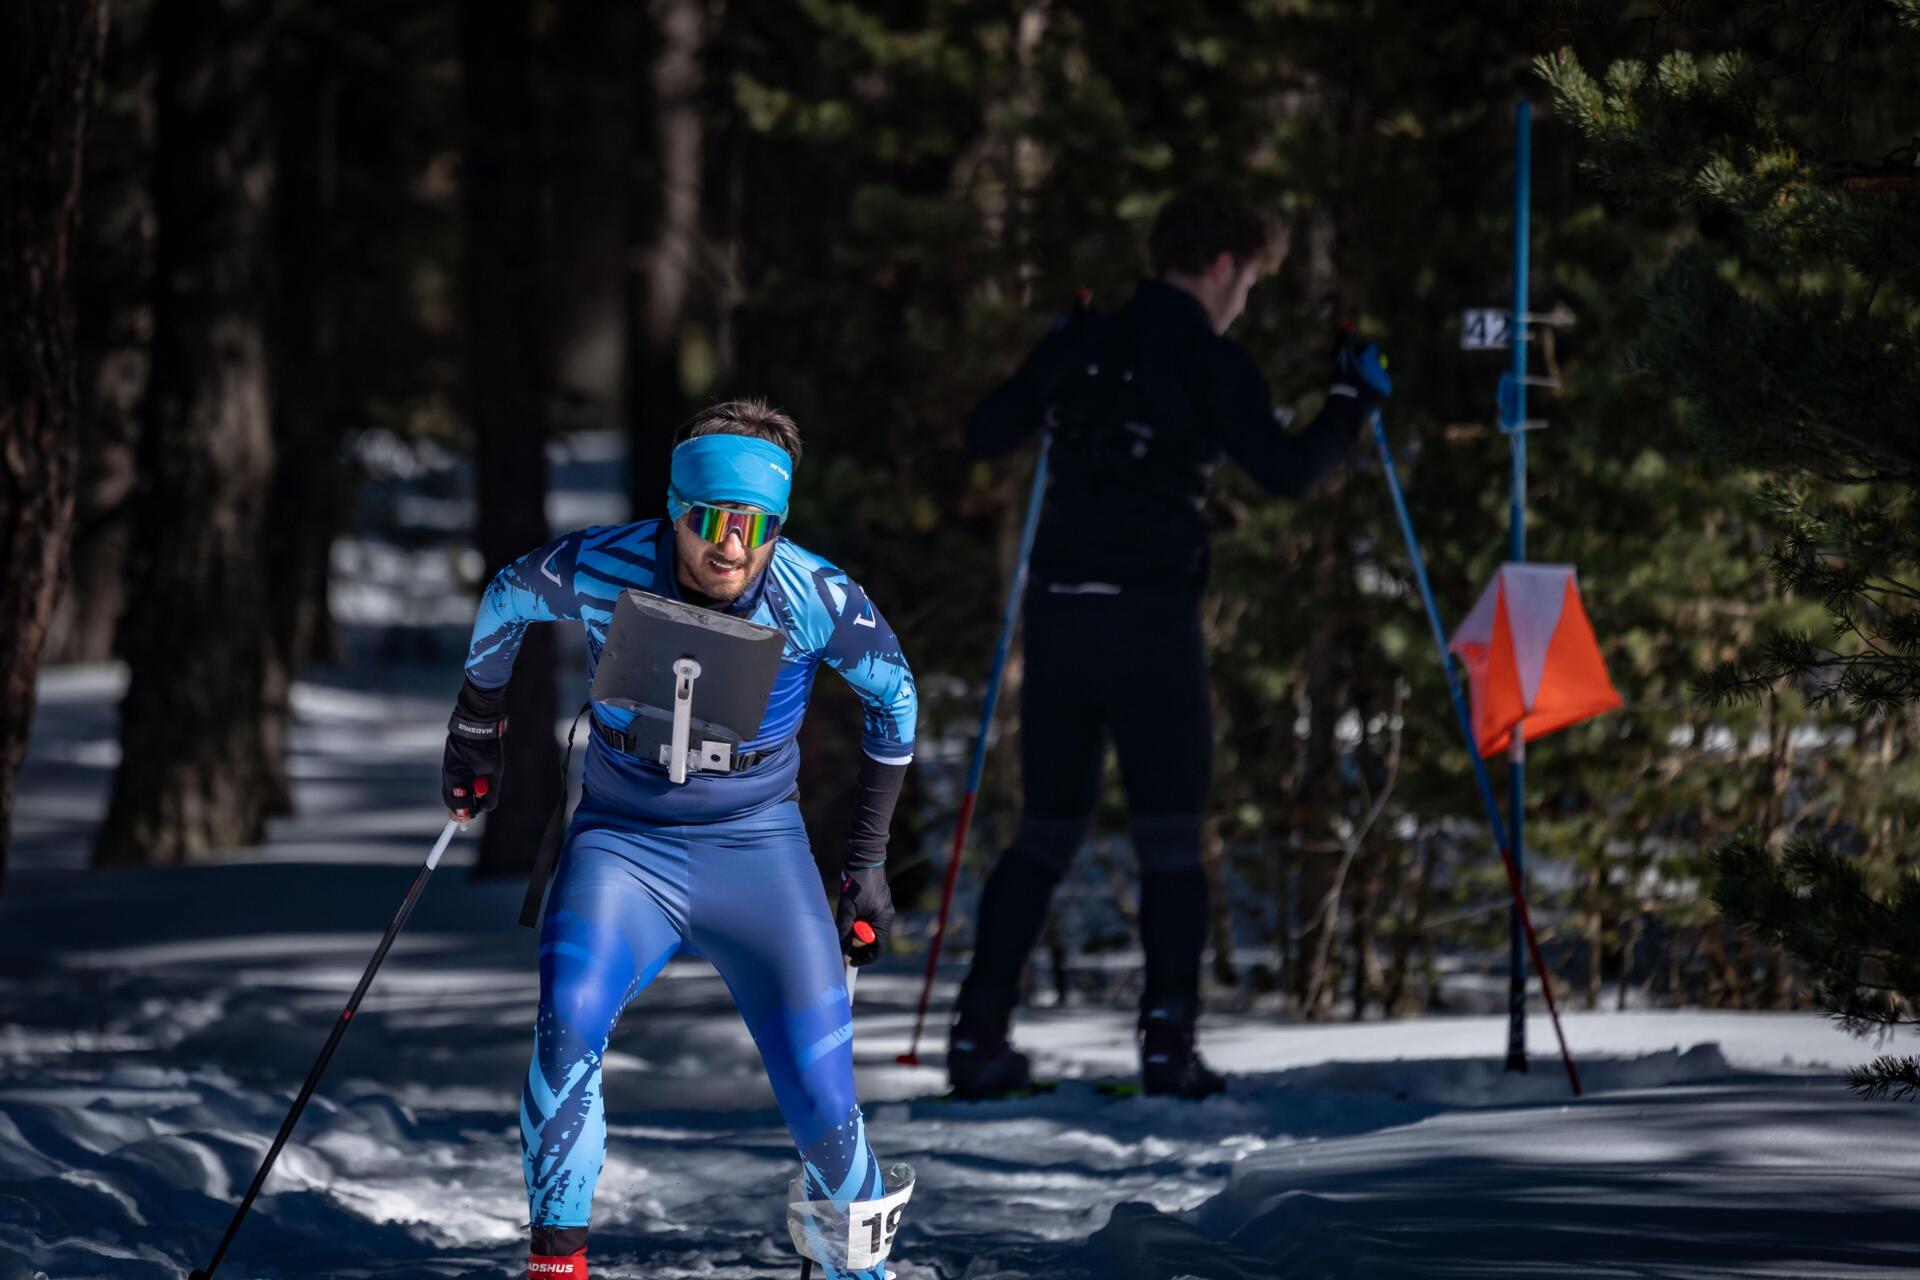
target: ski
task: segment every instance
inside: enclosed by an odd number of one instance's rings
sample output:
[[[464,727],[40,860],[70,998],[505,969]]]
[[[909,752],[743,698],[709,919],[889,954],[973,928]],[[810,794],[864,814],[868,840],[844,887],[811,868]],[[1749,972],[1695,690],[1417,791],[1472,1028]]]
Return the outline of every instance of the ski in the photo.
[[[1023,1088],[976,1098],[964,1098],[952,1092],[925,1095],[908,1101],[953,1105],[1026,1101],[1059,1093],[1064,1085],[1089,1084],[1092,1092],[1101,1099],[1116,1102],[1149,1096],[1142,1081],[1135,1079],[1108,1079],[1089,1082],[1040,1079]]]
[[[964,1097],[950,1090],[944,1093],[924,1095],[914,1101],[961,1105],[973,1103],[986,1103],[1020,1101],[1053,1094],[1058,1090],[1060,1082],[1056,1080],[1035,1080],[1022,1088],[976,1097]]]

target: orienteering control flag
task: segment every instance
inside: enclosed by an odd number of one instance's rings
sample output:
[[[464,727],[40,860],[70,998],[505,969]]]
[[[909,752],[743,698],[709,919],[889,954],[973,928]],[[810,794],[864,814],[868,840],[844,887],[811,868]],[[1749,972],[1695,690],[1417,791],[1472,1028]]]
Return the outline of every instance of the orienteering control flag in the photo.
[[[1573,566],[1526,563],[1505,563],[1450,640],[1449,651],[1461,659],[1469,678],[1475,739],[1483,758],[1506,752],[1517,726],[1527,742],[1623,705],[1611,683],[1590,622],[1583,607]]]

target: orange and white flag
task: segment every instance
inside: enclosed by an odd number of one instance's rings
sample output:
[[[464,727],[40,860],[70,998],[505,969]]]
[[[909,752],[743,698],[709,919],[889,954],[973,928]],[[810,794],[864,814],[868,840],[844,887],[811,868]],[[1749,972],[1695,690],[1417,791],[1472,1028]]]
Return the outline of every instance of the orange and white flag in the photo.
[[[1571,565],[1510,563],[1503,565],[1449,642],[1449,650],[1461,659],[1469,678],[1475,739],[1483,758],[1506,752],[1517,727],[1527,742],[1623,705],[1622,699],[1611,683]]]

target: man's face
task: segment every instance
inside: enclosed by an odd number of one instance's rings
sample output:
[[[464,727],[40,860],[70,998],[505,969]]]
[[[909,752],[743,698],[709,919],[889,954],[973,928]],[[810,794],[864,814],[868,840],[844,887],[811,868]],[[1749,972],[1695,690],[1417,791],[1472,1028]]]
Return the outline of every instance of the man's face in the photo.
[[[1261,262],[1238,263],[1230,254],[1221,253],[1207,273],[1212,297],[1205,300],[1216,333],[1223,334],[1244,311],[1249,292],[1262,274]]]
[[[721,543],[708,542],[693,531],[693,512],[688,512],[675,521],[676,536],[675,543],[680,581],[708,597],[725,602],[736,600],[765,568],[771,557],[777,538],[771,538],[757,548],[747,549],[738,530],[729,530]],[[757,508],[730,503],[713,504],[730,510],[753,511]]]

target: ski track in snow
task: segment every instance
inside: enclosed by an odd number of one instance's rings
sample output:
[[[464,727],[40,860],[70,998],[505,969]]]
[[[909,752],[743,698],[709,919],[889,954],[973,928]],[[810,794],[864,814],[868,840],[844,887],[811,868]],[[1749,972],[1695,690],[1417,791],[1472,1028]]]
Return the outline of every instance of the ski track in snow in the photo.
[[[1134,1069],[1129,1012],[1082,1007],[1028,1013],[1017,1035],[1061,1090],[1026,1101],[964,1106],[930,1099],[941,1073],[893,1065],[910,1032],[919,965],[903,956],[862,977],[854,1041],[872,1139],[883,1160],[908,1159],[920,1174],[893,1264],[902,1280],[1310,1277],[1870,1277],[1920,1270],[1920,1111],[1850,1100],[1834,1071],[1872,1052],[1813,1016],[1686,1011],[1572,1015],[1566,1023],[1590,1096],[1570,1103],[1544,1017],[1532,1020],[1532,1073],[1502,1073],[1503,1019],[1477,1016],[1321,1026],[1212,1015],[1205,1026],[1209,1059],[1235,1074],[1231,1095],[1202,1104],[1101,1097],[1090,1082]],[[113,763],[114,671],[82,668],[48,672],[20,799],[13,868],[0,908],[0,1280],[182,1277],[206,1258],[442,818],[434,803],[443,699],[406,689],[302,686],[293,762],[303,817],[276,823],[268,847],[220,864],[99,872],[79,871]],[[532,933],[514,927],[521,886],[469,882],[464,836],[429,886],[220,1273],[229,1277],[499,1277],[525,1274],[516,1110],[537,992]],[[794,1157],[753,1049],[717,978],[701,963],[675,963],[625,1016],[608,1059],[610,1147],[592,1234],[596,1275],[634,1280],[797,1275],[780,1217]]]

